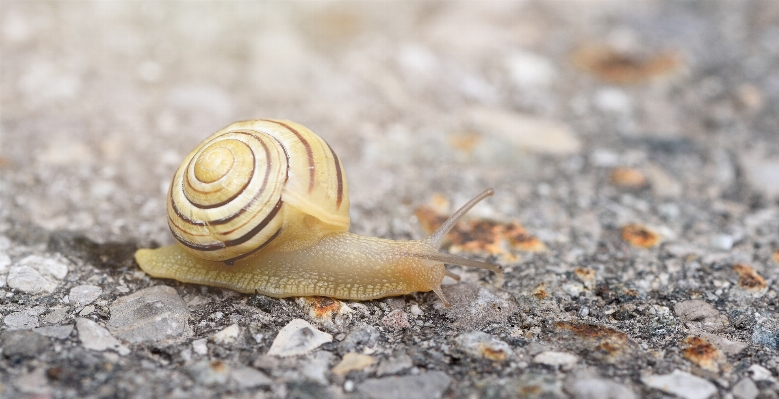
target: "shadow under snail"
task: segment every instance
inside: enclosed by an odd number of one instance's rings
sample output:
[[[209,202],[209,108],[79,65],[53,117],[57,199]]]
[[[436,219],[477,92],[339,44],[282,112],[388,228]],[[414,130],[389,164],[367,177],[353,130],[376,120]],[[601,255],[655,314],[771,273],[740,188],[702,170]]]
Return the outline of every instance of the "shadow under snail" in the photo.
[[[445,275],[459,280],[459,276],[446,270],[444,263],[486,269],[501,274],[499,265],[438,252],[444,237],[459,219],[478,202],[494,193],[492,189],[486,190],[468,202],[431,235],[421,241],[407,240],[398,241],[350,234],[348,187],[340,161],[326,142],[304,126],[290,121],[264,119],[235,122],[208,137],[183,160],[170,185],[167,202],[168,224],[178,243],[155,249],[139,249],[134,256],[141,269],[151,276],[231,289],[243,293],[258,293],[273,297],[306,296],[323,296],[343,299],[364,300],[408,294],[419,291],[434,291],[446,306],[451,306],[440,288]]]

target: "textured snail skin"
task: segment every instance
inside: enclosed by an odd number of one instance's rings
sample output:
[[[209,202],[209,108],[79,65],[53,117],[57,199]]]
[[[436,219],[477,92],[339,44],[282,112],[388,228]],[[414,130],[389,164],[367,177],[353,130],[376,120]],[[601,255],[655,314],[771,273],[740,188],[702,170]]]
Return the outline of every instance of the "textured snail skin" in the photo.
[[[487,269],[500,274],[501,266],[438,252],[445,235],[466,212],[481,200],[494,194],[490,188],[467,203],[429,237],[420,241],[397,241],[356,235],[348,232],[348,197],[345,180],[338,159],[326,143],[303,126],[287,121],[263,120],[238,122],[209,137],[187,157],[175,177],[170,191],[189,183],[178,183],[185,167],[199,162],[196,155],[220,137],[234,138],[236,129],[242,134],[263,134],[263,130],[277,136],[277,125],[294,132],[296,141],[302,137],[309,148],[318,146],[324,155],[312,157],[310,150],[304,158],[311,165],[326,165],[325,175],[336,181],[321,182],[322,170],[307,169],[304,161],[302,170],[287,169],[287,182],[305,192],[289,193],[286,185],[279,200],[269,199],[268,203],[278,203],[278,211],[272,214],[278,224],[270,238],[245,255],[228,254],[229,259],[210,260],[205,258],[186,241],[155,249],[140,249],[134,256],[142,270],[153,277],[174,279],[179,281],[226,288],[245,293],[257,293],[275,297],[304,296],[324,296],[343,299],[364,300],[407,294],[419,291],[434,291],[446,306],[450,306],[440,288],[445,276],[460,278],[445,269],[444,263]],[[169,204],[169,222],[175,237],[181,241],[178,232],[187,227],[181,220],[195,224],[195,239],[205,236],[207,240],[224,233],[206,231],[210,223],[199,221],[194,215],[201,210],[186,211],[183,200],[172,199]],[[319,189],[319,197],[338,203],[310,204],[305,189],[315,200]],[[219,177],[226,171],[220,165],[223,149],[218,149],[215,175]],[[286,146],[283,151],[289,165],[300,163]],[[324,214],[323,210],[331,209],[334,215]],[[263,219],[262,227],[273,224]],[[228,143],[228,151],[233,151],[232,143]],[[179,206],[171,212],[175,200]],[[208,180],[219,181],[206,174]],[[206,255],[214,255],[211,248]]]

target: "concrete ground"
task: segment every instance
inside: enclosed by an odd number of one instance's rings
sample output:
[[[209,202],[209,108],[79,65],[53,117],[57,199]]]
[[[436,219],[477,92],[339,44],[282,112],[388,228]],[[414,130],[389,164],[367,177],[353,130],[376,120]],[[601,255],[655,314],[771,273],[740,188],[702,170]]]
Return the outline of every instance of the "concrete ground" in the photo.
[[[74,2],[2,1],[0,11],[0,398],[172,397],[299,398],[662,398],[778,398],[779,316],[776,282],[779,270],[779,1],[511,2]],[[454,305],[446,309],[432,292],[363,302],[308,298],[278,299],[148,277],[133,260],[135,249],[173,243],[165,212],[167,186],[181,159],[206,136],[236,120],[268,117],[294,120],[314,130],[330,144],[345,167],[351,202],[351,232],[387,238],[420,240],[437,220],[489,186],[497,193],[475,208],[445,250],[502,263],[506,275],[454,267],[462,282],[445,281],[444,292]]]

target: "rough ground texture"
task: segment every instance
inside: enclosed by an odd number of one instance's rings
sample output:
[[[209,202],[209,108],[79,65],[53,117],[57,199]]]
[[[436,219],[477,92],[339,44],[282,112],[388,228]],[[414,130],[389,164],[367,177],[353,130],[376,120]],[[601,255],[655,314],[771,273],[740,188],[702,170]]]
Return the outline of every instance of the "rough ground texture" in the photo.
[[[388,3],[72,2],[2,1],[0,15],[0,397],[73,398],[111,397],[362,398],[665,397],[776,398],[779,363],[779,314],[776,282],[779,270],[779,2],[600,2]],[[423,238],[421,205],[445,214],[488,186],[497,194],[472,211],[471,219],[520,224],[547,249],[529,253],[511,245],[460,244],[450,247],[504,263],[505,277],[453,267],[464,279],[443,287],[453,306],[447,310],[431,292],[367,302],[271,298],[148,278],[132,261],[135,248],[169,244],[164,195],[172,173],[184,155],[203,138],[232,121],[257,117],[289,118],[316,130],[338,153],[350,181],[352,232],[398,239]]]

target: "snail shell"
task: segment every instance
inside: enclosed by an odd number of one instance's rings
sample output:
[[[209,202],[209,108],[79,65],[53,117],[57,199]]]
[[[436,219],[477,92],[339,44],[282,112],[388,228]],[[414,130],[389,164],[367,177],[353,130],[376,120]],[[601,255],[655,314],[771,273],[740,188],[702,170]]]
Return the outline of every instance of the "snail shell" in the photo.
[[[169,226],[174,236],[192,255],[207,260],[231,262],[250,255],[277,239],[282,239],[283,216],[290,206],[296,211],[314,218],[331,232],[346,232],[350,225],[348,188],[339,159],[326,142],[305,127],[293,122],[267,119],[236,122],[222,129],[206,139],[186,157],[175,174],[169,190],[168,215]]]

